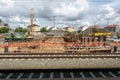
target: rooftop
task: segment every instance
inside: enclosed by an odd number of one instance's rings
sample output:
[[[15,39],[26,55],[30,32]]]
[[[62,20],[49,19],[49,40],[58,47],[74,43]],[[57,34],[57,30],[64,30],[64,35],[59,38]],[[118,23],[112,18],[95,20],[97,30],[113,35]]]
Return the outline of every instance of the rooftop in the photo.
[[[104,28],[108,28],[117,27],[117,25],[115,24],[111,24],[113,25],[108,25]]]
[[[36,24],[32,24],[34,25],[29,25],[28,27],[36,26],[40,26]]]

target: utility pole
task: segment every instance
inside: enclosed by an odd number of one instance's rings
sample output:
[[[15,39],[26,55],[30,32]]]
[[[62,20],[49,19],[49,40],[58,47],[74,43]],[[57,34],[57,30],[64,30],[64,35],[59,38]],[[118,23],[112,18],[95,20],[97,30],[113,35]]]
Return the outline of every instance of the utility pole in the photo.
[[[109,18],[107,18],[107,27],[109,24]]]
[[[55,33],[56,24],[55,26],[56,19],[56,16],[53,16],[53,21],[54,27],[53,25],[54,29],[54,35]]]
[[[77,19],[75,22],[75,32],[76,30],[75,35],[75,39],[77,42]]]
[[[77,27],[78,29],[77,24],[77,20],[75,21],[76,27],[76,32],[77,34],[77,29],[78,31]]]
[[[93,38],[95,42],[95,20],[94,22],[93,33]]]
[[[77,33],[77,21],[74,21],[73,24],[75,32]]]
[[[94,22],[94,34],[95,32],[95,20]]]

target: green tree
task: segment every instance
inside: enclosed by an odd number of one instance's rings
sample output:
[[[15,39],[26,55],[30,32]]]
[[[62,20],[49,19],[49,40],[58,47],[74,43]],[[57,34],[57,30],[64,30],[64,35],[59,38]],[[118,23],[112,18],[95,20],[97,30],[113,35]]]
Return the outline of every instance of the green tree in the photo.
[[[22,32],[24,33],[28,32],[28,29],[24,28],[23,28]]]
[[[15,27],[15,32],[22,33],[23,28],[21,27],[17,27],[16,29]]]
[[[47,27],[42,27],[40,31],[41,32],[45,33],[44,32],[46,33],[47,32],[49,31],[45,28]]]
[[[25,28],[19,27],[18,26],[15,30],[15,32],[21,33],[25,33],[29,31]]]
[[[81,31],[82,30],[78,30],[77,33],[80,33]]]
[[[10,28],[8,27],[1,27],[0,29],[0,33],[8,33],[10,30]]]

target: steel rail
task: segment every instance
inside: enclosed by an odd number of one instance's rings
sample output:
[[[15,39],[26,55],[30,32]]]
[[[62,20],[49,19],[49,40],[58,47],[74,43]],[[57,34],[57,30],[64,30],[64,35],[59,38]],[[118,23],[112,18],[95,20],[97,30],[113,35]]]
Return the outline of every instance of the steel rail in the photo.
[[[14,59],[18,58],[19,59],[24,58],[28,59],[26,58],[103,58],[101,59],[106,58],[117,58],[115,59],[120,58],[120,54],[119,56],[117,55],[91,55],[93,56],[89,55],[43,55],[41,56],[37,55],[39,56],[35,55],[36,56],[32,55],[34,56],[30,55],[23,55],[25,56],[21,55],[15,55],[17,56],[14,55],[12,56],[0,56],[0,59],[4,59],[5,58],[10,59],[10,58]]]

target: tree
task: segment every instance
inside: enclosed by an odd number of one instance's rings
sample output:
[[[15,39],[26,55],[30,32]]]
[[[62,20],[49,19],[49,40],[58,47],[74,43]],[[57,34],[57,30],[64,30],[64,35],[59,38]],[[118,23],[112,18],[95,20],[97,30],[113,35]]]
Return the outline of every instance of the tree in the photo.
[[[23,31],[22,27],[17,27],[15,30],[15,32],[22,33],[22,29]]]
[[[28,29],[24,28],[23,28],[22,32],[24,33],[28,32]]]
[[[47,27],[42,27],[44,28],[41,28],[40,32],[45,32],[45,33],[49,31],[45,28]]]
[[[9,27],[3,27],[1,28],[0,29],[0,33],[7,33],[11,30],[10,29]]]
[[[15,30],[15,32],[21,33],[25,33],[29,31],[25,28],[19,27],[18,26]]]
[[[78,30],[77,33],[80,33],[81,31],[82,30]]]

